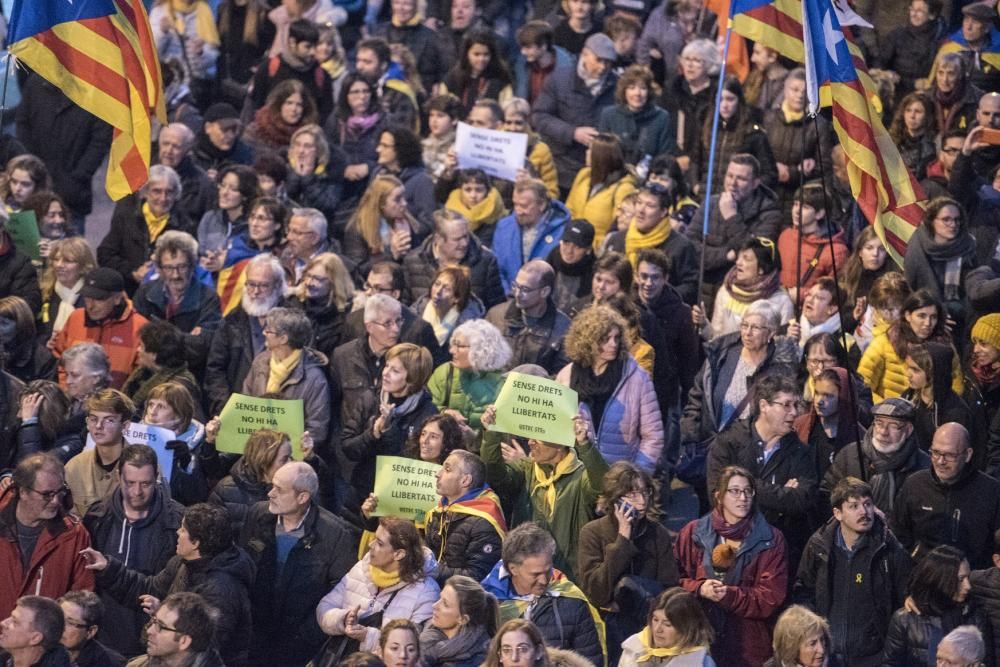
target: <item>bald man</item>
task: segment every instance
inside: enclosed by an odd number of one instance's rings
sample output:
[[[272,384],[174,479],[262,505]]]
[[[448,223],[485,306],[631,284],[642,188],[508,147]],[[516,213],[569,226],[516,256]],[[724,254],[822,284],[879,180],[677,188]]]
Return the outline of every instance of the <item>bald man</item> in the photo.
[[[190,155],[196,139],[194,132],[184,123],[170,123],[161,129],[158,140],[158,163],[170,167],[176,171],[181,181],[182,193],[177,206],[190,220],[197,223],[206,211],[216,206],[217,199],[217,188],[204,170],[195,164]]]
[[[935,431],[929,451],[932,467],[911,475],[904,484],[897,498],[890,521],[891,528],[904,546],[919,560],[934,547],[945,544],[961,549],[966,555],[973,570],[988,567],[992,564],[993,536],[1000,526],[1000,482],[970,466],[973,452],[968,431],[962,424],[951,422],[942,425]]]

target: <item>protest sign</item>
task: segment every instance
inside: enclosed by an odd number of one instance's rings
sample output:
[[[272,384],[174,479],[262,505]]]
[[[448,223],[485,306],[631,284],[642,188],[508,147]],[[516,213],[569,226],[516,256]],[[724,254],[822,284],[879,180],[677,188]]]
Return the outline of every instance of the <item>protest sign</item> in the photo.
[[[459,123],[456,133],[455,148],[459,169],[480,168],[491,176],[511,181],[516,180],[518,171],[524,167],[527,148],[527,134],[474,127],[465,123]]]
[[[167,443],[178,438],[174,432],[166,428],[135,422],[127,422],[123,435],[125,442],[129,444],[141,444],[148,445],[156,452],[161,474],[168,484],[171,480],[174,452],[166,447]],[[85,449],[92,449],[97,445],[88,433]]]
[[[530,375],[510,372],[495,401],[496,420],[492,430],[527,438],[533,438],[549,443],[570,446],[575,444],[573,420],[578,410],[578,392],[556,382]]]
[[[34,260],[40,260],[39,246],[40,238],[35,212],[29,209],[10,214],[8,220],[4,223],[4,227],[10,235],[15,246],[30,258]]]
[[[249,436],[258,430],[268,428],[288,434],[292,443],[293,459],[302,460],[301,439],[304,427],[303,401],[299,399],[289,400],[260,398],[234,393],[225,405],[220,416],[221,425],[216,441],[216,447],[219,451],[242,454]]]
[[[394,456],[377,456],[374,493],[378,498],[378,506],[374,516],[394,516],[422,522],[425,514],[431,510],[439,501],[436,489],[436,476],[440,465],[420,460]]]

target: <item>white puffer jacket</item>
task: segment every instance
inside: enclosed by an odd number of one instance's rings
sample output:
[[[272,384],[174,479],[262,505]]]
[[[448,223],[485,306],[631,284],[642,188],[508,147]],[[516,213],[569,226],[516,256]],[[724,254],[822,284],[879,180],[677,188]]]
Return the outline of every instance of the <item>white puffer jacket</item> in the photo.
[[[432,606],[439,596],[440,589],[433,577],[437,564],[434,554],[425,547],[424,578],[412,583],[401,582],[394,586],[379,591],[369,576],[370,555],[366,554],[337,584],[319,603],[316,612],[318,622],[322,630],[329,635],[342,635],[344,631],[344,620],[349,610],[357,606],[359,619],[384,610],[383,625],[394,619],[408,619],[419,627],[432,616]],[[360,650],[374,652],[379,644],[380,628],[368,628],[366,639],[361,642]]]

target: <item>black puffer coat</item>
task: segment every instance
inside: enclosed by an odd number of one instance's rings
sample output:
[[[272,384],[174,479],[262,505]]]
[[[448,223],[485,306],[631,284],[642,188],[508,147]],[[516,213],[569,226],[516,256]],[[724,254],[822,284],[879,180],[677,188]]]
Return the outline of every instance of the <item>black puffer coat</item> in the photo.
[[[29,257],[16,248],[6,231],[1,231],[0,236],[0,248],[5,248],[0,254],[0,298],[11,296],[18,296],[25,300],[34,313],[40,313],[42,305],[42,299],[37,272]]]
[[[303,524],[304,534],[291,549],[283,566],[278,565],[275,531],[277,517],[269,512],[267,502],[261,502],[250,508],[240,541],[257,566],[257,574],[251,594],[254,629],[251,653],[256,664],[289,667],[304,665],[316,654],[326,638],[316,620],[316,605],[354,565],[359,537],[351,526],[335,515],[313,503],[310,507]]]
[[[114,557],[109,558],[108,567],[98,575],[99,586],[106,590],[120,602],[135,604],[139,596],[147,594],[163,599],[173,592],[191,592],[199,594],[211,605],[219,611],[215,639],[227,667],[243,667],[251,664],[248,651],[253,630],[249,595],[255,574],[254,564],[245,551],[234,545],[214,556],[193,561],[185,561],[179,556],[172,557],[164,569],[154,575],[149,575],[127,568]]]
[[[466,575],[480,582],[491,571],[501,555],[502,538],[491,523],[483,518],[465,513],[444,511],[430,514],[425,530],[425,534],[427,545],[438,559],[438,568],[434,576],[442,586],[449,577],[456,575]]]
[[[207,502],[225,508],[230,516],[234,535],[240,534],[250,508],[256,503],[267,500],[267,495],[270,489],[270,483],[255,479],[242,458],[233,465],[229,474],[218,483],[209,495]]]
[[[986,660],[982,664],[993,665],[992,655],[993,639],[991,625],[979,610],[969,604],[941,616],[909,612],[904,608],[898,609],[893,615],[889,626],[882,657],[882,667],[908,667],[933,664],[935,660],[936,648],[942,639],[952,630],[962,625],[975,625],[982,633],[987,652]]]

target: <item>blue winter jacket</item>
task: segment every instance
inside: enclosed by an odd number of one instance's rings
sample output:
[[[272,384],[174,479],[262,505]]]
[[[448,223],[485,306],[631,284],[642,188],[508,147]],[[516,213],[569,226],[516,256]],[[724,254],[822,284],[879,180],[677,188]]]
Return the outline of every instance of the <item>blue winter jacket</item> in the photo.
[[[551,251],[558,246],[565,226],[571,219],[570,213],[564,204],[557,200],[550,200],[549,207],[539,224],[539,230],[528,256],[523,255],[521,229],[513,213],[505,217],[497,223],[494,235],[492,249],[498,261],[501,279],[505,293],[510,294],[510,286],[522,266],[527,262],[534,259],[546,259]]]

